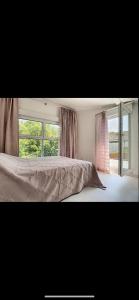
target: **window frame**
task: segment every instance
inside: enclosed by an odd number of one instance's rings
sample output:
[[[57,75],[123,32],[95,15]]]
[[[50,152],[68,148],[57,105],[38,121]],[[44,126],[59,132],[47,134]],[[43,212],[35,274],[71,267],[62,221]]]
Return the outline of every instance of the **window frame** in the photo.
[[[60,123],[56,121],[53,121],[46,119],[35,117],[31,117],[27,115],[23,115],[19,114],[18,116],[18,120],[22,119],[25,120],[31,121],[38,122],[42,124],[42,135],[38,136],[34,136],[21,134],[19,132],[19,140],[22,139],[28,139],[41,140],[41,157],[44,157],[44,141],[49,140],[49,141],[52,140],[57,141],[58,139],[58,154],[57,156],[61,155],[60,154],[60,135],[59,138],[48,138],[45,134],[45,127],[47,124],[58,125],[60,129]]]
[[[130,170],[131,166],[131,113],[127,112],[124,112],[122,116],[124,116],[124,115],[128,117],[128,170]],[[111,109],[112,112],[107,115],[107,120],[112,120],[110,119],[118,118],[120,121],[119,115],[118,115],[114,112],[113,114],[113,109]],[[118,133],[119,131],[119,123],[118,125]],[[109,142],[110,144],[110,141]],[[119,141],[118,142],[119,144]]]

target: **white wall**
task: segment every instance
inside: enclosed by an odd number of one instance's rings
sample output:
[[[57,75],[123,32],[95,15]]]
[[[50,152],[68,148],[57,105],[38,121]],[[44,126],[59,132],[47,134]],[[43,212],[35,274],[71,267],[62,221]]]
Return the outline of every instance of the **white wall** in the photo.
[[[36,101],[30,98],[20,98],[19,101],[19,114],[28,116],[33,117],[35,117],[49,120],[53,121],[57,121],[59,120],[58,115],[58,108],[55,104],[51,103],[47,103],[47,106],[45,106],[43,102],[40,100]]]

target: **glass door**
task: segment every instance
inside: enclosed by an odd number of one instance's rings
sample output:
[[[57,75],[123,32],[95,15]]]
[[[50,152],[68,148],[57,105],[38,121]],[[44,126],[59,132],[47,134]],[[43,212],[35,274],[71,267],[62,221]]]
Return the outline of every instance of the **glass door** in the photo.
[[[128,104],[124,103],[122,103],[121,106],[121,174],[120,174],[121,176],[128,175],[128,172],[130,168],[130,117],[129,108]]]
[[[122,123],[123,121],[123,125],[122,142],[122,172],[123,174],[128,172],[130,165],[130,149],[129,132],[129,128],[130,130],[129,123],[129,115],[125,110],[125,114],[124,112]]]
[[[119,108],[118,106],[114,108],[109,110],[107,113],[108,124],[109,142],[109,148],[110,166],[110,173],[112,174],[119,175]]]
[[[107,111],[108,124],[109,140],[109,144],[110,166],[110,173],[122,176],[127,175],[134,176],[138,176],[138,101],[130,101],[126,102],[122,102],[114,108]]]

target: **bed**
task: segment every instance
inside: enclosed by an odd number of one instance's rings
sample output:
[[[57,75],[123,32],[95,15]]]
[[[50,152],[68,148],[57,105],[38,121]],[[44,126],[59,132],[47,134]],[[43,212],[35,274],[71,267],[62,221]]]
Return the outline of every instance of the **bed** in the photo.
[[[99,178],[94,165],[91,162],[68,158],[59,156],[55,157],[45,157],[34,159],[25,159],[8,155],[6,154],[0,153],[0,201],[3,202],[59,202],[72,195],[81,192],[83,188],[89,186],[91,187],[105,189]]]

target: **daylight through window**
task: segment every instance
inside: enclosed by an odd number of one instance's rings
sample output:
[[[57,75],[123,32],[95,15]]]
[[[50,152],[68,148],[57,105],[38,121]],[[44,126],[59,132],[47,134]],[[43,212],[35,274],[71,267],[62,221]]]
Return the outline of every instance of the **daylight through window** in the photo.
[[[29,157],[28,158],[47,156],[55,156],[59,155],[59,147],[60,131],[60,127],[58,123],[40,121],[36,120],[33,120],[21,118],[19,120],[19,156],[23,158]]]

